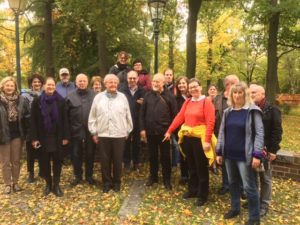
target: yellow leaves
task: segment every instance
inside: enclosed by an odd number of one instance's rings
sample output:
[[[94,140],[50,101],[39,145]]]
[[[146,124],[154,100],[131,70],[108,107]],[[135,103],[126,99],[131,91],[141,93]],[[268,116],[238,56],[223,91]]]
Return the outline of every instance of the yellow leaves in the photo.
[[[190,210],[187,209],[183,210],[183,214],[186,216],[192,216],[192,214],[193,214]]]

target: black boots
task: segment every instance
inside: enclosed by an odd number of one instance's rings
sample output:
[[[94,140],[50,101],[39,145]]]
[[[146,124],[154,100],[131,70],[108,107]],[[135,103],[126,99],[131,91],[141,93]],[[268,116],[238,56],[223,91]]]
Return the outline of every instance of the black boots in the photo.
[[[46,180],[46,185],[44,191],[44,196],[45,196],[49,195],[52,189],[52,177],[44,179]]]
[[[49,195],[51,191],[58,197],[62,197],[63,195],[63,193],[59,185],[60,179],[54,177],[53,182],[53,188],[52,185],[52,177],[44,179],[46,180],[46,185],[44,191],[44,196],[45,196]]]

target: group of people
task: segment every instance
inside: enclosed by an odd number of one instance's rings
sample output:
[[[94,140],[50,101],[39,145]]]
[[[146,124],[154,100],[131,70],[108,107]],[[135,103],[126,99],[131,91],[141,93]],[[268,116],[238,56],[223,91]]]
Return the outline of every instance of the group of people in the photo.
[[[240,213],[240,194],[245,192],[249,210],[249,221],[245,224],[259,224],[260,218],[266,214],[271,200],[272,180],[271,163],[276,157],[282,133],[280,111],[276,106],[266,101],[264,87],[254,84],[248,86],[235,75],[230,75],[224,78],[224,92],[217,95],[217,88],[212,84],[208,89],[209,96],[203,95],[201,82],[180,75],[175,82],[173,69],[166,69],[163,74],[155,74],[151,81],[149,73],[142,69],[142,61],[134,60],[132,70],[128,63],[128,54],[122,51],[118,55],[118,61],[104,78],[103,83],[100,76],[93,77],[89,87],[89,77],[84,74],[77,74],[74,85],[70,80],[70,74],[67,68],[59,70],[60,82],[56,83],[53,77],[44,78],[36,73],[27,80],[31,90],[20,95],[15,80],[11,77],[4,78],[0,84],[0,162],[5,186],[4,193],[9,195],[12,191],[20,191],[19,180],[22,143],[26,141],[27,156],[28,182],[34,182],[34,159],[39,158],[39,175],[45,179],[46,185],[44,191],[46,197],[51,191],[58,197],[63,195],[60,185],[62,160],[70,149],[75,177],[70,184],[74,187],[83,181],[83,160],[85,164],[85,179],[90,185],[94,185],[93,170],[95,151],[99,150],[104,194],[112,190],[119,192],[121,188],[122,169],[138,170],[140,165],[141,139],[147,142],[150,167],[147,187],[159,182],[159,161],[162,168],[163,185],[167,190],[171,190],[172,164],[180,162],[181,177],[180,184],[188,183],[187,192],[183,194],[183,199],[196,198],[196,206],[203,206],[208,201],[209,191],[209,168],[217,162],[222,168],[222,186],[218,194],[224,194],[229,191],[231,195],[231,209],[224,215],[225,219],[233,218]]]

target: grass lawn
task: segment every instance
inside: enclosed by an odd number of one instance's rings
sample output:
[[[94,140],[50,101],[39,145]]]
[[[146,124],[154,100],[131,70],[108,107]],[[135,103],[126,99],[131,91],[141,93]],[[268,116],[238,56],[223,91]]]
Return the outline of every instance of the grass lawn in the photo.
[[[299,153],[300,153],[300,115],[296,114],[292,114],[290,115],[284,115],[282,116],[283,136],[281,144],[281,149],[292,151]]]
[[[0,194],[0,224],[80,224],[147,224],[151,225],[155,224],[172,225],[176,224],[180,225],[201,224],[217,225],[228,224],[243,224],[246,219],[248,214],[246,209],[241,209],[241,215],[234,219],[223,221],[223,214],[229,210],[229,205],[230,199],[229,194],[220,197],[216,194],[220,185],[221,175],[214,175],[210,174],[210,188],[209,203],[200,208],[194,206],[195,199],[189,200],[183,200],[181,197],[185,190],[184,186],[178,186],[179,171],[174,172],[172,182],[174,187],[172,191],[166,191],[161,184],[146,189],[140,206],[138,215],[121,221],[117,215],[123,201],[128,194],[129,188],[134,179],[139,179],[146,180],[148,171],[144,166],[143,173],[132,173],[123,177],[123,183],[120,193],[109,192],[108,194],[103,194],[101,190],[100,173],[98,163],[95,172],[95,177],[98,181],[98,185],[93,187],[83,183],[74,188],[68,186],[69,182],[72,178],[72,171],[71,166],[64,166],[61,186],[65,194],[62,198],[56,198],[52,193],[47,197],[43,197],[42,193],[44,186],[44,181],[39,178],[34,184],[29,184],[25,183],[26,177],[26,166],[23,164],[20,180],[20,185],[25,189],[19,193],[14,193],[8,196]],[[300,224],[300,183],[289,180],[274,179],[273,194],[273,201],[268,215],[262,219],[262,224]],[[2,178],[0,178],[0,191],[3,190]]]

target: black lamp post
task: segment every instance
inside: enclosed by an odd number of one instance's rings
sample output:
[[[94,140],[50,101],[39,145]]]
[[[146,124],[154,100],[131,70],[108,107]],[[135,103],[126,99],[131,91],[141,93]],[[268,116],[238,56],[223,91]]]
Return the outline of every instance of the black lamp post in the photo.
[[[15,27],[16,45],[16,65],[17,79],[18,87],[20,90],[21,92],[21,74],[20,55],[20,47],[19,28],[19,15],[20,15],[24,12],[26,4],[26,0],[8,0],[10,8],[12,9],[15,15]]]
[[[163,11],[165,6],[167,2],[167,0],[148,0],[148,5],[150,10],[151,18],[153,23],[154,31],[155,48],[154,65],[154,72],[157,73],[158,71],[158,41],[159,31],[160,33],[159,27],[163,17]]]

